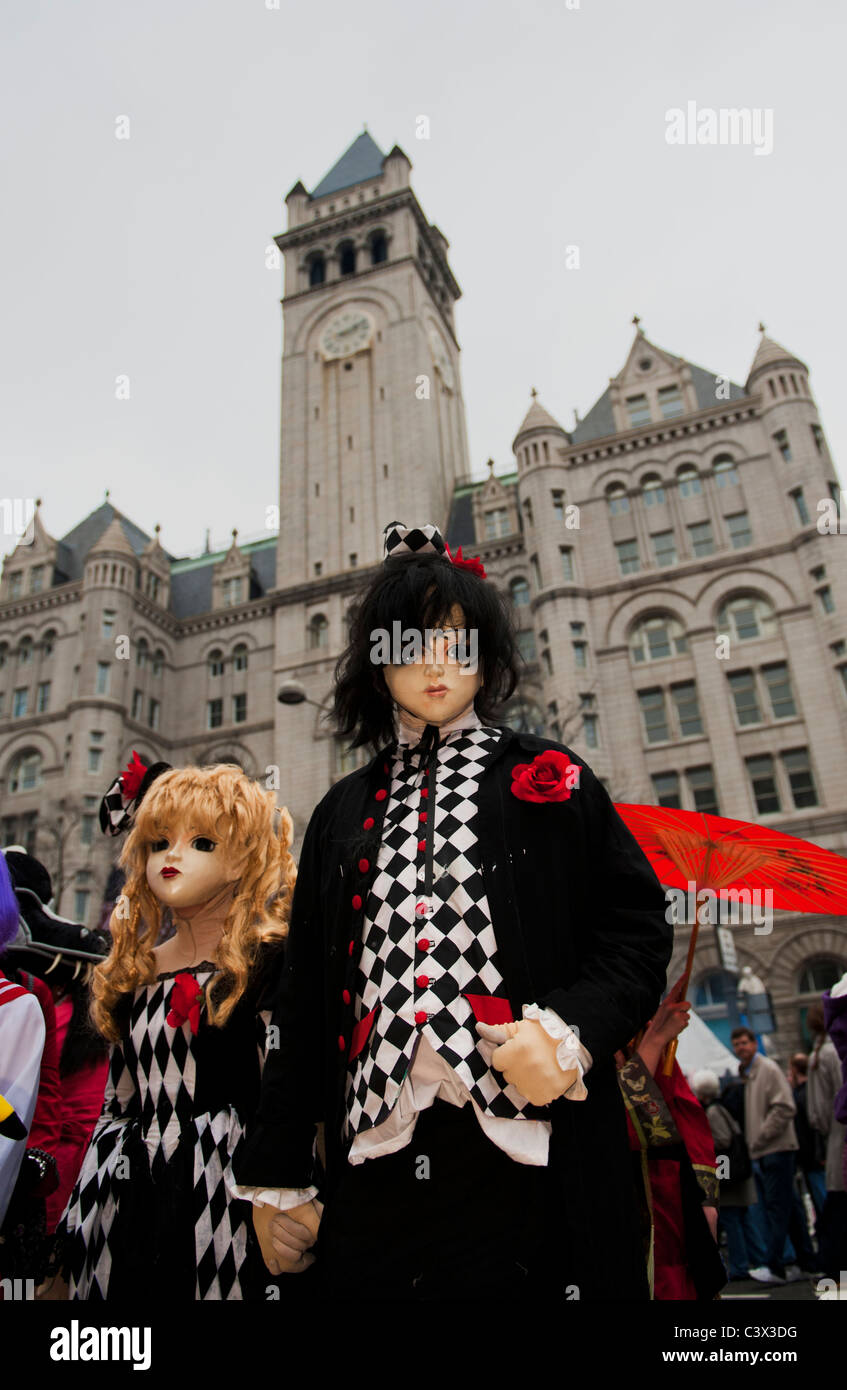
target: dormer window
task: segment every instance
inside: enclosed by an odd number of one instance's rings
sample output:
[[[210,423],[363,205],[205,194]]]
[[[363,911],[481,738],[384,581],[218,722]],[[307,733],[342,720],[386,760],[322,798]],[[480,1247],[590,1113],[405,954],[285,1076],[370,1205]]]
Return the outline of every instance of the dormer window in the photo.
[[[242,577],[234,577],[223,580],[223,600],[224,606],[233,606],[239,604],[242,600]]]
[[[634,428],[650,422],[651,416],[648,400],[644,393],[625,398],[630,427]]]
[[[670,419],[678,417],[684,413],[684,407],[679,386],[675,384],[658,390],[658,401],[661,414],[663,419]]]

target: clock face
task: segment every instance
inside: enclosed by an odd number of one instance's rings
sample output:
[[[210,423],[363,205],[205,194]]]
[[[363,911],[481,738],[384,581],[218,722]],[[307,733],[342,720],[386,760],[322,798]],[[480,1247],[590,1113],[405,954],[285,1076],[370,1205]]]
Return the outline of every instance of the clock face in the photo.
[[[445,343],[440,333],[431,323],[428,332],[429,341],[435,367],[440,376],[445,387],[450,392],[454,391],[455,381],[455,375],[450,357]]]
[[[325,360],[345,357],[368,347],[373,336],[374,324],[370,316],[363,311],[349,308],[333,317],[322,332],[320,339],[320,349]]]

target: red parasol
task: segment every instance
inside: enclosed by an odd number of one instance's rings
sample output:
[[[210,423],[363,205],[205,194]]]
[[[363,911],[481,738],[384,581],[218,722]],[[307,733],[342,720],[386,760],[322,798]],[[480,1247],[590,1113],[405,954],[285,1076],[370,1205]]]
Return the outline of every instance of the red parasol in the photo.
[[[771,895],[766,901],[775,909],[847,915],[847,858],[770,827],[699,812],[637,804],[615,803],[615,808],[647,856],[663,886],[687,889],[693,882],[695,895],[703,888],[745,890]],[[700,922],[694,921],[683,980],[687,989]],[[664,1065],[665,1074],[670,1074],[676,1049],[676,1041],[669,1046]]]

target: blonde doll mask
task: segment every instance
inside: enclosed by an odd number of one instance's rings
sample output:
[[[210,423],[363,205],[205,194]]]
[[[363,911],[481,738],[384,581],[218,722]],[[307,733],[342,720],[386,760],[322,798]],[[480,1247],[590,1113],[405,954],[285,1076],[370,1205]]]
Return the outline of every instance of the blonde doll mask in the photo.
[[[227,887],[237,882],[243,870],[245,856],[235,857],[227,852],[226,846],[207,833],[201,833],[197,827],[178,822],[175,827],[166,829],[160,838],[151,842],[146,868],[147,883],[158,901],[177,911],[201,906],[222,894]]]

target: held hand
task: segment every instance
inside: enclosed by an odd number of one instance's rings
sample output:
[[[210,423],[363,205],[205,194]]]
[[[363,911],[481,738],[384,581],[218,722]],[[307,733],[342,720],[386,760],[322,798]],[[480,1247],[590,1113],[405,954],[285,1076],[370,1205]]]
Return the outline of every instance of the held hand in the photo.
[[[688,1026],[691,1003],[683,998],[683,977],[679,978],[671,988],[648,1025],[644,1038],[664,1046],[675,1038]]]
[[[713,1206],[709,1206],[703,1205],[703,1211],[712,1235],[717,1244],[718,1241],[718,1210]]]
[[[271,1274],[301,1273],[313,1263],[315,1257],[307,1252],[316,1240],[324,1204],[315,1200],[284,1212],[269,1204],[253,1204],[253,1222],[264,1262]]]
[[[498,1043],[491,1056],[491,1065],[503,1073],[504,1079],[513,1086],[533,1104],[541,1106],[549,1104],[567,1091],[579,1075],[578,1068],[564,1071],[557,1061],[558,1040],[551,1037],[537,1020],[524,1019],[520,1021],[497,1025],[476,1024],[477,1031],[484,1040]]]

